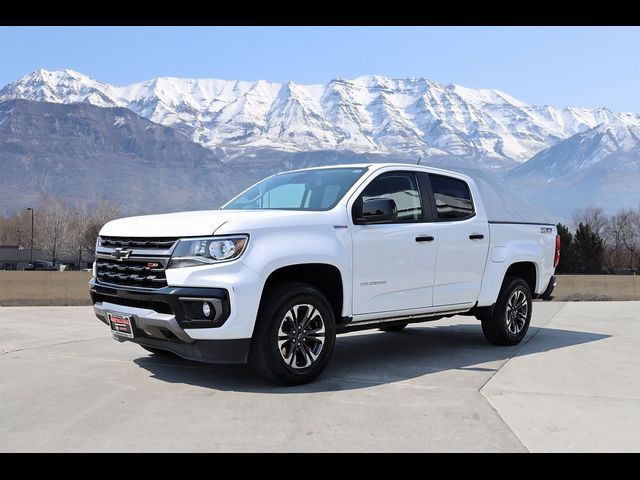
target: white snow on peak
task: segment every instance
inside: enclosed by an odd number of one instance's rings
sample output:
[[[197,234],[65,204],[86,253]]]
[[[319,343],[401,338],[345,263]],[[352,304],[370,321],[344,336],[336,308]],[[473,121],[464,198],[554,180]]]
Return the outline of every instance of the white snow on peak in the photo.
[[[638,160],[640,156],[640,122],[636,114],[621,114],[606,123],[602,123],[588,130],[580,132],[534,156],[523,165],[512,171],[513,176],[520,177],[531,175],[542,175],[551,179],[572,176],[589,170],[593,167],[606,164],[608,171],[622,170],[634,165],[634,171],[638,172]]]
[[[176,128],[206,147],[244,150],[249,147],[266,147],[290,151],[313,150],[348,150],[371,153],[394,153],[414,155],[433,153],[522,162],[539,152],[578,133],[616,121],[628,126],[640,126],[640,116],[634,113],[615,114],[609,110],[572,107],[531,106],[499,90],[469,88],[458,85],[446,85],[423,78],[395,79],[377,75],[362,76],[353,80],[335,79],[326,84],[304,85],[291,82],[243,81],[202,78],[159,77],[125,86],[110,85],[69,69],[52,71],[40,69],[4,87],[0,92],[0,101],[17,98],[58,103],[86,102],[101,107],[124,107],[155,122]]]

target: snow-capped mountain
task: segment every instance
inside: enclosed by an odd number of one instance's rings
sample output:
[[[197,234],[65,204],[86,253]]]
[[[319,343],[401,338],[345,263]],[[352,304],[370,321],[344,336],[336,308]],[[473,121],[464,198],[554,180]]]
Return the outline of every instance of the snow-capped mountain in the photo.
[[[524,164],[513,169],[506,175],[509,184],[517,188],[527,197],[542,207],[568,216],[575,208],[588,205],[601,206],[610,211],[615,211],[619,208],[640,208],[640,123],[636,115],[622,115],[611,122],[577,134],[536,155]]]
[[[398,155],[411,157],[441,155],[468,158],[482,166],[511,166],[524,162],[536,154],[576,134],[617,119],[640,121],[637,114],[618,115],[605,108],[559,108],[547,106],[530,106],[498,90],[465,88],[457,85],[445,85],[422,78],[394,79],[378,76],[366,76],[350,80],[335,79],[324,85],[302,85],[291,82],[285,83],[162,77],[126,86],[116,86],[95,80],[72,70],[49,71],[39,70],[4,87],[0,92],[0,100],[21,99],[59,103],[88,103],[101,107],[124,107],[154,122],[174,128],[206,147],[219,151],[223,160],[259,148],[296,152],[325,150]]]
[[[217,160],[213,151],[204,148],[173,129],[156,124],[124,108],[100,108],[87,104],[68,105],[22,100],[0,102],[0,193],[0,217],[39,202],[41,193],[58,195],[77,202],[95,204],[101,197],[120,204],[127,213],[143,212],[147,213],[199,208],[216,208],[243,189],[254,183],[262,172],[253,173],[250,167],[238,169]]]
[[[519,178],[530,174],[545,171],[549,177],[558,178],[599,165],[615,170],[625,170],[630,162],[632,166],[640,166],[640,121],[637,116],[629,115],[621,115],[609,123],[605,123],[584,132],[577,134],[562,142],[538,154],[521,166],[512,170],[509,176],[513,178]],[[616,162],[611,162],[612,156],[616,157]]]
[[[83,103],[69,105],[20,99],[0,102],[0,217],[38,203],[43,192],[91,205],[101,198],[121,204],[124,214],[147,213],[216,208],[253,183],[276,172],[309,166],[376,161],[376,155],[354,154],[350,152],[300,152],[264,151],[254,158],[246,156],[230,164],[218,161],[214,152],[195,143],[173,129],[152,122],[125,108],[102,108]],[[517,196],[500,180],[498,172],[477,169],[469,172],[477,181],[490,218],[547,221],[552,217],[522,202],[503,203],[504,196]]]
[[[34,201],[41,191],[86,198],[112,195],[110,185],[95,184],[95,171],[104,172],[98,177],[110,179],[113,171],[127,171],[128,186],[118,193],[119,198],[140,211],[164,211],[176,208],[197,208],[221,201],[250,183],[278,171],[317,165],[379,161],[414,161],[422,155],[422,163],[467,172],[485,189],[484,195],[495,207],[494,219],[542,219],[540,215],[520,205],[522,198],[554,215],[556,219],[569,218],[574,209],[594,204],[612,212],[621,207],[640,207],[640,114],[614,113],[605,108],[562,108],[528,105],[500,91],[440,84],[423,78],[402,79],[368,76],[350,80],[336,79],[323,85],[161,77],[127,86],[113,86],[70,70],[53,71],[39,70],[0,89],[0,166],[5,175],[0,177],[6,201],[0,203],[0,213]],[[155,183],[162,184],[173,196],[157,199]],[[183,162],[198,162],[195,171],[185,171]],[[145,199],[154,198],[153,207]]]

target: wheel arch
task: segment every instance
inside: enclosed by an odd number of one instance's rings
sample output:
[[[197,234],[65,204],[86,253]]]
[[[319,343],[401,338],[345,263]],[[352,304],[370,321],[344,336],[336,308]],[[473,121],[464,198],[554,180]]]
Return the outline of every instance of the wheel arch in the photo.
[[[300,263],[279,267],[268,275],[263,286],[259,306],[259,311],[263,306],[266,298],[265,294],[271,287],[283,282],[298,282],[308,284],[316,288],[324,295],[331,306],[335,317],[336,325],[342,323],[343,316],[344,292],[342,275],[338,267],[334,265],[325,263]]]
[[[541,280],[541,271],[539,266],[535,260],[531,258],[520,258],[518,259],[512,259],[508,262],[500,263],[491,261],[487,264],[477,305],[480,308],[492,306],[497,300],[505,279],[508,276],[516,276],[522,278],[528,285],[534,298],[539,290],[539,284]]]
[[[509,276],[513,276],[521,278],[526,282],[533,296],[535,296],[539,276],[538,273],[538,267],[535,262],[527,261],[519,261],[511,264],[507,269],[503,277],[503,282]]]

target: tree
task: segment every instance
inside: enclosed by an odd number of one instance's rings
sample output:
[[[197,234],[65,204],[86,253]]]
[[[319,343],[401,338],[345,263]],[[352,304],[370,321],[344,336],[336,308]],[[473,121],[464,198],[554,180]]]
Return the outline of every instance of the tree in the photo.
[[[78,268],[80,268],[83,260],[89,251],[84,248],[84,233],[86,226],[89,221],[90,212],[85,206],[74,208],[70,215],[70,230],[68,240],[67,249],[71,255],[78,259]]]
[[[98,205],[90,208],[85,205],[74,208],[70,225],[70,231],[68,247],[71,253],[78,258],[78,264],[88,258],[92,258],[94,253],[98,234],[103,225],[114,218],[121,216],[121,209],[119,205],[111,203],[102,199]]]
[[[43,251],[47,258],[55,263],[59,262],[61,258],[68,256],[75,259],[80,263],[93,257],[98,234],[103,225],[109,221],[120,216],[122,210],[120,205],[112,203],[103,199],[96,205],[87,206],[58,197],[44,194],[40,197],[40,205],[36,206],[34,219],[35,231],[34,246]],[[30,215],[26,208],[22,208],[8,218],[0,218],[0,245],[18,245],[19,239],[18,231],[20,231],[21,245],[26,248],[30,245],[31,224]]]
[[[30,242],[31,226],[29,213],[25,209],[21,209],[6,219],[1,219],[0,226],[0,245],[20,245],[28,249]]]
[[[38,240],[38,244],[45,254],[55,265],[66,247],[70,238],[72,221],[72,215],[69,206],[63,202],[62,198],[44,194],[41,198],[41,205],[36,211],[36,223],[38,227],[36,231]]]
[[[558,222],[557,227],[557,232],[560,237],[561,251],[559,263],[555,271],[560,274],[575,273],[576,266],[576,262],[574,244],[573,236],[568,227]]]
[[[602,269],[604,248],[603,242],[600,236],[592,230],[589,224],[584,224],[580,222],[576,231],[573,244],[575,249],[576,267],[577,273],[594,274],[600,274]]]
[[[591,230],[605,241],[606,232],[609,226],[609,219],[602,208],[598,207],[588,206],[588,207],[576,210],[572,216],[573,226],[576,230],[581,222],[584,225],[589,225]]]
[[[121,216],[122,209],[119,205],[102,199],[99,203],[88,217],[84,225],[83,238],[83,245],[85,250],[93,252],[95,249],[98,233],[105,224],[110,221]]]
[[[607,265],[611,272],[613,268],[626,268],[634,272],[640,270],[640,210],[636,211],[629,209],[621,209],[616,214],[611,217],[608,233],[609,241],[606,258]]]

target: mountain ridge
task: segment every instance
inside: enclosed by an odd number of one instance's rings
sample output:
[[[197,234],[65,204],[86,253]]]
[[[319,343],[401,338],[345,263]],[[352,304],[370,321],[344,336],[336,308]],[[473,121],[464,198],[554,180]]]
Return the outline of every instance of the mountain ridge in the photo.
[[[617,114],[606,108],[531,106],[502,91],[490,89],[474,89],[454,84],[445,85],[423,77],[394,79],[378,75],[365,75],[352,80],[334,79],[324,84],[305,85],[292,82],[247,81],[206,78],[159,77],[119,87],[69,69],[52,71],[41,69],[8,84],[0,92],[0,100],[19,98],[57,103],[88,103],[101,107],[124,107],[156,123],[174,128],[207,148],[223,150],[222,160],[233,159],[248,149],[265,148],[286,151],[346,150],[355,152],[413,156],[428,155],[450,155],[465,158],[492,168],[510,167],[524,162],[538,153],[573,135],[615,119],[640,118],[636,113]]]
[[[640,205],[640,115],[632,112],[615,113],[605,108],[531,106],[497,89],[472,89],[454,84],[444,85],[424,78],[392,79],[377,75],[362,76],[353,80],[335,79],[325,84],[303,85],[292,82],[245,81],[159,77],[125,86],[113,86],[69,69],[56,71],[40,69],[0,89],[0,113],[8,102],[18,100],[46,104],[42,110],[64,124],[68,115],[57,111],[55,105],[85,105],[100,109],[123,109],[140,119],[128,118],[133,124],[146,127],[134,129],[127,141],[146,145],[138,157],[124,150],[119,153],[140,164],[134,175],[144,179],[144,166],[155,164],[170,179],[172,173],[153,159],[152,136],[147,135],[145,128],[167,127],[173,145],[163,144],[177,154],[198,159],[220,188],[220,193],[205,189],[198,192],[199,199],[228,197],[237,189],[270,174],[289,169],[329,164],[384,161],[414,163],[419,158],[433,166],[461,171],[483,179],[485,186],[498,185],[504,192],[503,211],[518,212],[511,199],[519,197],[562,218],[569,218],[574,209],[597,203],[608,211]],[[0,150],[9,170],[17,168],[10,161],[23,165],[51,155],[43,146],[48,141],[54,151],[71,139],[51,134],[48,140],[24,123],[25,131],[8,133],[0,117]],[[87,133],[97,128],[105,138],[118,139],[126,125],[106,124],[114,119],[108,111],[104,118],[92,110],[82,111]],[[83,131],[69,146],[81,149],[90,147],[90,135]],[[110,152],[101,151],[92,161],[99,170],[102,161],[114,161]],[[171,167],[182,168],[160,151],[157,157]],[[24,172],[28,180],[14,176],[15,182],[36,181],[33,172]],[[223,166],[234,167],[243,180],[225,178],[232,171]],[[79,154],[67,161],[82,169]],[[57,169],[64,169],[62,154],[53,163]],[[184,175],[183,181],[199,183],[201,178]],[[493,191],[493,202],[498,205],[502,195]],[[32,135],[38,135],[39,145],[32,145]],[[26,156],[14,156],[22,147]],[[173,208],[170,200],[161,209]]]
[[[192,142],[174,129],[155,124],[127,109],[119,107],[104,108],[80,103],[69,105],[26,100],[7,100],[0,103],[0,187],[3,193],[0,203],[0,216],[22,209],[27,205],[37,205],[43,192],[92,205],[102,199],[121,204],[124,215],[217,208],[249,185],[277,172],[319,165],[336,165],[348,163],[376,163],[389,161],[388,156],[331,151],[303,152],[282,152],[264,149],[255,155],[243,157],[231,164],[218,161],[212,151]],[[502,203],[502,195],[518,196],[501,183],[494,172],[464,168],[456,168],[473,176],[482,192],[485,206],[494,218],[549,219],[549,214],[522,202]],[[450,157],[428,159],[431,166],[453,167]]]
[[[524,196],[544,209],[555,211],[569,216],[576,207],[589,205],[600,206],[611,212],[624,208],[640,208],[640,123],[614,121],[607,124],[602,124],[573,136],[568,139],[537,154],[527,162],[509,171],[506,175],[506,182],[520,190]]]
[[[17,99],[0,102],[0,189],[3,193],[0,205],[0,215],[39,202],[41,193],[60,195],[70,200],[95,204],[101,197],[120,204],[126,212],[143,211],[149,213],[184,207],[192,203],[216,206],[253,182],[253,177],[237,171],[216,159],[214,154],[173,129],[152,122],[122,107],[103,108],[85,104],[66,105]]]

